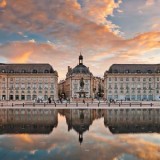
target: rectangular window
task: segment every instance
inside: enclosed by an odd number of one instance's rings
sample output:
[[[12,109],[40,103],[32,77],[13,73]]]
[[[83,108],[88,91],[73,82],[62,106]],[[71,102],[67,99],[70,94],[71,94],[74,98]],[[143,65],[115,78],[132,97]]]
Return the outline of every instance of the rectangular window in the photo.
[[[112,87],[112,84],[110,82],[109,84],[109,89],[113,88]]]
[[[42,83],[39,83],[39,89],[42,89],[43,86]]]
[[[44,88],[47,89],[48,89],[48,84],[44,84]]]
[[[17,89],[19,88],[19,84],[17,82],[15,85],[16,90]]]
[[[51,89],[55,88],[54,87],[54,84],[52,82],[51,84]]]
[[[25,84],[23,82],[21,85],[22,90],[23,89],[25,88]]]

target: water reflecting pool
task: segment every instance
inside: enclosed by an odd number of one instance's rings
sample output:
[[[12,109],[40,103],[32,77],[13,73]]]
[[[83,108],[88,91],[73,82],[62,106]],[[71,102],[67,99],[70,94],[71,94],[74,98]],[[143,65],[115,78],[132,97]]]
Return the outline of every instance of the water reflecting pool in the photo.
[[[83,159],[92,160],[96,159],[101,160],[160,160],[160,109],[93,109],[63,109],[59,110],[51,109],[0,109],[0,160],[64,160],[79,160]]]

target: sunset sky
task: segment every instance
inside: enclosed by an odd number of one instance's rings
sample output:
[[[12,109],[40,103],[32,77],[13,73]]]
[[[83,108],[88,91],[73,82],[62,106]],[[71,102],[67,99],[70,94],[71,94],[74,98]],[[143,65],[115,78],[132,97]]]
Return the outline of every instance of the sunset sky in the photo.
[[[0,0],[0,63],[50,63],[54,69],[58,71],[59,76],[59,80],[65,78],[68,66],[74,67],[78,62],[78,57],[81,50],[84,57],[84,64],[89,67],[91,72],[96,76],[102,76],[112,63],[160,63],[160,0]]]

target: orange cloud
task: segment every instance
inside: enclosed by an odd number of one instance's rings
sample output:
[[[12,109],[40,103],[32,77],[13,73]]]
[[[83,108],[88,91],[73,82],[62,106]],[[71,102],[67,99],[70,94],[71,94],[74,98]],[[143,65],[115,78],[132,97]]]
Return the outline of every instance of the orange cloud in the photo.
[[[84,4],[85,4],[84,8],[81,9],[83,10],[85,15],[91,20],[99,24],[106,24],[106,17],[109,15],[113,15],[113,13],[114,9],[118,8],[120,3],[121,3],[121,0],[117,3],[113,0],[88,0],[84,0]]]
[[[26,51],[28,52],[25,52],[17,56],[13,57],[10,61],[16,63],[26,63],[28,61],[30,56],[31,56],[32,52],[30,51]]]
[[[0,8],[5,8],[7,4],[6,0],[2,0],[1,2],[0,0]]]
[[[23,141],[27,143],[31,143],[29,144],[33,143],[32,137],[31,139],[30,136],[26,134],[21,134],[17,136],[19,137],[17,138],[19,138]]]
[[[156,0],[146,0],[146,6],[149,6],[154,5],[155,1]]]
[[[100,145],[97,146],[101,152],[101,155],[105,154],[106,152],[109,153],[111,149],[112,153],[108,155],[108,159],[112,159],[116,157],[120,157],[123,154],[129,154],[144,160],[151,160],[149,159],[159,160],[160,156],[159,154],[160,150],[159,145],[145,140],[139,137],[137,136],[139,135],[125,135],[127,134],[122,135],[118,135],[111,140],[103,136],[98,136],[95,134],[90,134],[90,137],[92,137],[98,141],[101,141],[102,143],[106,143],[110,146],[108,150],[104,149],[104,147],[102,148],[103,144],[102,146]]]

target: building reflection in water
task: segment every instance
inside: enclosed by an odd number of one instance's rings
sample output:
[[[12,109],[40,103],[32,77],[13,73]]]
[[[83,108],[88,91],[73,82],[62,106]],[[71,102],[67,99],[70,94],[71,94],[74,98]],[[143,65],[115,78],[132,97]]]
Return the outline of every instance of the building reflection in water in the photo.
[[[57,127],[58,123],[58,114],[57,110],[49,109],[0,109],[0,134],[16,134],[20,133],[39,134],[47,134],[51,133],[54,127]]]
[[[83,134],[87,131],[89,131],[89,129],[95,119],[104,118],[104,124],[113,134],[126,133],[146,133],[155,132],[160,133],[160,109],[111,109],[107,110],[103,109],[65,109],[61,110],[49,109],[0,109],[0,134],[16,134],[20,133],[37,134],[48,134],[52,132],[53,128],[57,127],[58,123],[58,114],[65,116],[68,127],[68,132],[72,129],[76,131],[79,136],[78,136],[80,144],[83,142]]]
[[[109,129],[113,134],[126,133],[151,133],[155,132],[160,133],[160,109],[111,109],[109,110],[105,110],[104,113],[104,122],[105,126],[109,128]]]
[[[70,131],[72,129],[76,131],[79,135],[79,139],[80,145],[83,141],[83,133],[90,130],[89,129],[89,128],[92,124],[94,120],[102,117],[103,115],[103,114],[102,110],[97,110],[93,109],[95,110],[89,109],[72,109],[68,110],[61,110],[58,112],[66,117],[66,122],[68,126],[68,131]]]

